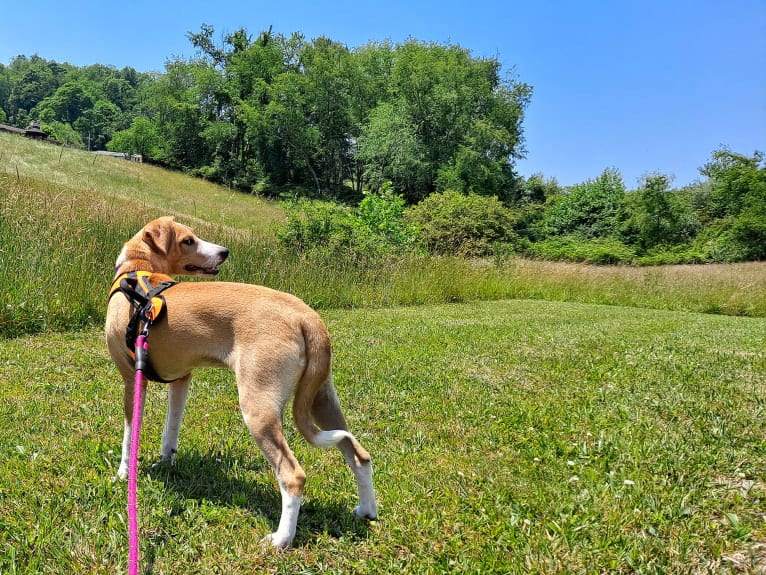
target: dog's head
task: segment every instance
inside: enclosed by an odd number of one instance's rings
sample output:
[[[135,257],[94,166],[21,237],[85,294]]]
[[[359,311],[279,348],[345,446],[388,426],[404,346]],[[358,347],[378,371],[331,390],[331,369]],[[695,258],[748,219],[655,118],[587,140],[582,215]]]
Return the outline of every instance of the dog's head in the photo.
[[[116,262],[118,272],[127,262],[132,262],[132,269],[142,269],[149,267],[148,271],[173,275],[215,276],[218,272],[218,267],[225,261],[229,254],[229,250],[222,246],[205,241],[197,237],[190,228],[177,222],[171,217],[162,217],[149,223],[125,244]]]

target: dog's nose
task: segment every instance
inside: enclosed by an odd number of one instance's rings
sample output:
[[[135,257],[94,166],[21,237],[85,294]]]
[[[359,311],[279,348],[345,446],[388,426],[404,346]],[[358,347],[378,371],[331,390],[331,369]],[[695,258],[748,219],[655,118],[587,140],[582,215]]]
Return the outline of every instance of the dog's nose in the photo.
[[[228,258],[229,254],[229,250],[226,248],[224,248],[220,250],[218,255],[220,259],[220,262],[223,262]]]

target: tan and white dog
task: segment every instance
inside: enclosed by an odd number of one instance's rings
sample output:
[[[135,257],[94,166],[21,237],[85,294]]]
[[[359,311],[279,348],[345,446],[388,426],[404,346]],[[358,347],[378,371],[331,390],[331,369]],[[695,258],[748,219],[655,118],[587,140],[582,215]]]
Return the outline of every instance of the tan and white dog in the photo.
[[[167,303],[165,315],[151,328],[148,356],[157,375],[170,382],[167,413],[162,439],[161,459],[173,461],[178,447],[178,435],[193,368],[203,366],[229,367],[236,375],[240,406],[246,425],[276,474],[282,498],[282,512],[277,530],[264,538],[276,547],[289,546],[294,538],[306,475],[285,440],[282,425],[283,408],[293,396],[293,415],[298,430],[313,445],[324,448],[338,446],[357,479],[360,503],[355,510],[356,515],[375,519],[377,511],[369,454],[347,429],[332,382],[330,338],[320,315],[295,296],[260,286],[225,282],[192,282],[176,284],[163,293]],[[166,216],[149,223],[125,244],[116,262],[116,278],[127,272],[140,270],[154,272],[150,280],[153,285],[177,275],[214,276],[228,255],[228,249],[199,239],[189,228]],[[126,298],[118,294],[109,300],[105,330],[108,349],[124,380],[125,425],[118,477],[127,477],[135,370],[125,340],[126,327],[133,310]]]

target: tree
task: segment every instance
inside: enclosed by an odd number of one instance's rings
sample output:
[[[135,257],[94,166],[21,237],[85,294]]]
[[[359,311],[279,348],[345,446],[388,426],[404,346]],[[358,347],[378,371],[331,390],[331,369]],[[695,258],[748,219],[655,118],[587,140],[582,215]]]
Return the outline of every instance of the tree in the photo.
[[[731,260],[766,260],[766,166],[763,162],[764,154],[757,151],[751,156],[740,154],[721,148],[713,153],[710,161],[701,168],[700,172],[709,178],[709,194],[702,212],[712,220],[708,229],[718,231],[716,239]]]
[[[500,194],[513,183],[512,160],[523,156],[521,121],[532,90],[525,84],[500,79],[500,64],[496,59],[473,59],[468,50],[454,45],[425,44],[411,41],[396,47],[391,77],[393,95],[417,130],[418,137],[424,149],[427,168],[426,189],[417,191],[408,190],[407,194],[422,197],[438,189],[449,188],[488,194]]]
[[[638,190],[628,196],[630,217],[625,227],[625,235],[645,252],[657,246],[669,246],[682,243],[692,238],[698,232],[699,224],[687,204],[682,201],[683,196],[670,190],[671,177],[661,174],[649,174],[643,178]]]
[[[350,112],[351,54],[345,45],[333,41],[325,37],[318,37],[304,47],[301,56],[306,78],[306,104],[310,124],[315,127],[318,135],[317,169],[325,187],[337,189],[342,186],[349,170],[351,159],[351,142],[354,135]]]
[[[573,186],[565,193],[554,198],[545,213],[543,225],[548,235],[577,234],[587,238],[605,237],[618,235],[622,225],[626,218],[625,203],[625,188],[619,171],[613,168],[606,168],[598,178]]]
[[[114,133],[119,127],[122,122],[122,114],[117,106],[106,100],[98,100],[93,107],[84,110],[80,116],[72,124],[73,128],[87,139],[88,149],[99,150],[105,149],[106,145],[111,139]]]
[[[17,125],[25,124],[32,109],[49,95],[53,94],[58,86],[57,78],[53,70],[44,59],[34,56],[32,58],[18,57],[12,62],[10,67],[11,73],[14,77],[8,99],[7,110],[11,122]]]
[[[372,190],[379,191],[386,181],[391,181],[396,189],[403,189],[409,192],[406,197],[411,204],[420,198],[416,192],[426,188],[427,169],[425,162],[425,151],[413,125],[404,112],[394,104],[383,102],[370,112],[368,120],[359,138],[356,156],[365,167],[364,178]]]
[[[700,169],[701,174],[708,177],[712,184],[709,201],[710,215],[715,218],[740,215],[744,211],[751,212],[766,213],[766,165],[761,165],[764,158],[763,153],[756,151],[751,157],[732,152],[724,148],[714,151],[711,160]]]
[[[148,119],[141,117],[136,117],[132,123],[130,129],[117,132],[107,146],[109,150],[117,152],[122,152],[130,154],[140,154],[149,159],[162,159],[164,153],[162,148],[163,142],[162,136],[153,123]]]
[[[91,94],[91,88],[82,81],[71,81],[60,86],[53,95],[45,98],[35,106],[36,114],[41,121],[50,122],[55,120],[70,124],[74,123],[85,111],[93,107],[95,98]]]

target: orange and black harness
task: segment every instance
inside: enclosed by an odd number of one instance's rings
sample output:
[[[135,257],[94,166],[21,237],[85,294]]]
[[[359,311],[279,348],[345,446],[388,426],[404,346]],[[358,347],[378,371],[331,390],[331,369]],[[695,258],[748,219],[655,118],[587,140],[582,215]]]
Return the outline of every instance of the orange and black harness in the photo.
[[[155,286],[150,283],[150,279],[153,273],[145,271],[134,271],[119,275],[114,281],[109,292],[109,300],[117,292],[123,293],[134,309],[126,329],[126,345],[131,358],[135,361],[136,370],[141,370],[146,378],[153,381],[164,383],[170,382],[159,377],[153,368],[146,350],[136,348],[136,341],[140,333],[148,337],[150,327],[166,313],[166,303],[162,292],[178,283],[174,281],[164,281]]]

